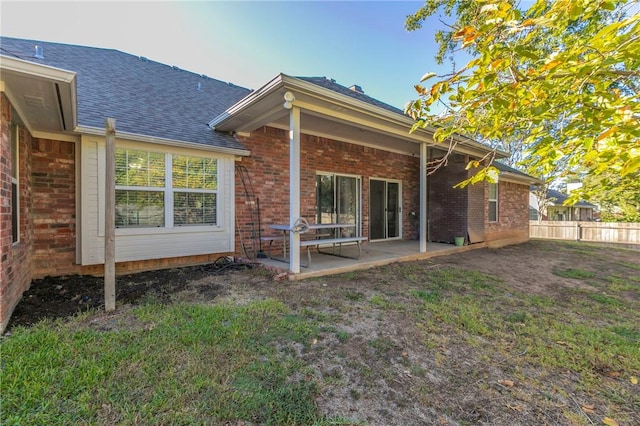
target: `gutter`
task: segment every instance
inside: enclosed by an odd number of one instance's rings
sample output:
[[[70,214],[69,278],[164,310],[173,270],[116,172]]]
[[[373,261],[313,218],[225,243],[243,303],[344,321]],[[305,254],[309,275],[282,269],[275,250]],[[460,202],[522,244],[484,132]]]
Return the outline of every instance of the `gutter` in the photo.
[[[0,62],[1,68],[11,71],[23,73],[36,77],[55,80],[61,82],[70,83],[76,78],[76,72],[37,63],[15,58],[0,54]]]
[[[146,135],[116,131],[117,138],[140,142],[152,143],[161,145],[215,152],[240,156],[249,156],[251,151],[238,149],[221,147],[170,139],[154,137]],[[78,126],[73,130],[76,132],[89,135],[100,136],[105,136],[105,129],[87,126]]]

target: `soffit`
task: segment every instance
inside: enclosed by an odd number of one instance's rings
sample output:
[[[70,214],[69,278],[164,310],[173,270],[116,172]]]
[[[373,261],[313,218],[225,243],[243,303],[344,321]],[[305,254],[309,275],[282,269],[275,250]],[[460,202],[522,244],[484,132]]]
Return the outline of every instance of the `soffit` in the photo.
[[[30,131],[51,132],[70,132],[74,131],[76,118],[75,107],[75,73],[50,67],[40,65],[0,55],[0,79],[4,84],[4,89],[12,104]]]

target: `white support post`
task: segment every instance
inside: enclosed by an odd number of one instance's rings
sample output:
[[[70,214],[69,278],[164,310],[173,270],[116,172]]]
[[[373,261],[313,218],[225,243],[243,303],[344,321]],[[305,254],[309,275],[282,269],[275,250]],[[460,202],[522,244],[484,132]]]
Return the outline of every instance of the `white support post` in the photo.
[[[290,113],[290,126],[289,130],[290,154],[290,229],[293,229],[296,221],[300,216],[300,111],[299,107],[291,106]],[[296,232],[290,232],[290,272],[295,273],[300,273],[300,234]],[[285,100],[291,105],[290,101],[285,96]]]
[[[108,312],[116,310],[115,279],[115,142],[116,128],[115,119],[111,118],[106,118],[106,161],[105,184],[105,227],[104,274],[105,310]]]
[[[427,234],[428,230],[427,209],[427,147],[427,143],[420,143],[420,183],[419,187],[420,195],[419,224],[420,231],[419,236],[419,249],[420,253],[425,253],[427,250]]]

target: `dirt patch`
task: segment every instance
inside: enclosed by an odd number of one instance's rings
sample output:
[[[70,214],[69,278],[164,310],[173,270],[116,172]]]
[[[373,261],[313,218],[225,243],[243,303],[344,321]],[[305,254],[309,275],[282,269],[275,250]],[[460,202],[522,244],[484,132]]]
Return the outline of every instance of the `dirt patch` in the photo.
[[[214,265],[149,272],[117,277],[118,321],[99,311],[86,319],[92,327],[107,331],[117,327],[148,328],[129,313],[130,306],[147,301],[209,303],[225,302],[240,303],[271,298],[279,299],[300,316],[321,315],[330,326],[309,347],[296,349],[320,383],[317,403],[322,414],[360,421],[365,424],[485,424],[508,425],[546,424],[589,424],[580,405],[598,400],[594,396],[581,393],[574,373],[569,371],[550,373],[514,363],[523,349],[509,346],[511,342],[497,342],[507,349],[488,360],[486,347],[496,344],[477,335],[470,338],[440,325],[436,332],[425,324],[438,318],[419,319],[411,294],[425,289],[422,280],[431,273],[452,268],[481,272],[497,278],[503,289],[514,294],[533,294],[555,301],[570,300],[577,293],[602,295],[609,290],[604,286],[632,281],[632,286],[620,284],[620,294],[636,306],[640,299],[637,277],[640,273],[640,251],[610,249],[584,244],[532,241],[525,244],[497,249],[482,249],[405,264],[301,281],[275,281],[267,270],[234,264]],[[64,318],[79,312],[103,306],[103,281],[99,278],[73,276],[35,281],[14,312],[10,326],[31,324],[42,318]],[[593,275],[593,279],[574,279],[561,276],[576,270]],[[640,421],[638,413],[626,413],[626,420]],[[514,384],[508,382],[515,377],[523,378]]]
[[[116,277],[116,298],[118,306],[134,305],[150,299],[167,303],[171,303],[178,300],[186,301],[193,300],[214,300],[235,280],[246,281],[246,277],[236,273],[250,269],[254,265],[243,263],[233,263],[224,257],[214,263],[206,265],[145,272],[120,276]],[[94,309],[104,308],[104,279],[99,277],[74,275],[61,277],[49,277],[33,281],[30,287],[16,307],[9,323],[7,330],[19,325],[28,326],[44,319],[56,319],[65,318]]]

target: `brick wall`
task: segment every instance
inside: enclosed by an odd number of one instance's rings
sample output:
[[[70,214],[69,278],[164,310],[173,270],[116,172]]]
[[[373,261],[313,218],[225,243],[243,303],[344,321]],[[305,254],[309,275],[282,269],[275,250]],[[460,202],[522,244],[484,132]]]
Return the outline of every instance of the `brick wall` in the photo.
[[[470,186],[462,189],[453,187],[468,177],[469,172],[465,169],[467,163],[464,156],[453,154],[449,157],[447,166],[439,169],[427,178],[428,192],[428,205],[427,209],[429,221],[429,227],[428,240],[436,242],[453,242],[455,236],[467,236],[467,221],[470,213],[477,218],[477,213],[470,211],[469,196],[470,187],[475,195],[478,190]],[[483,209],[480,216],[484,219]],[[470,207],[476,207],[476,201]]]
[[[403,239],[416,239],[418,235],[418,219],[410,218],[408,213],[412,211],[418,212],[419,199],[418,186],[419,163],[417,158],[325,138],[302,134],[301,139],[301,216],[314,221],[316,213],[316,195],[315,190],[316,172],[356,175],[362,178],[362,233],[366,238],[369,234],[369,177],[402,180]],[[238,220],[237,252],[242,253],[241,238],[249,248],[257,244],[253,230],[257,228],[250,207],[253,200],[245,195],[245,186],[250,186],[259,200],[261,216],[262,234],[273,234],[268,228],[269,223],[287,223],[289,219],[289,146],[288,131],[268,127],[264,127],[253,132],[250,137],[240,137],[241,141],[251,152],[251,156],[242,160],[238,165],[245,169],[248,175],[244,185],[236,175],[236,216]]]
[[[485,226],[485,237],[488,242],[496,242],[496,244],[509,243],[513,243],[525,241],[529,238],[529,216],[528,209],[529,193],[528,186],[504,181],[499,181],[498,188],[498,222],[487,222]],[[485,203],[485,217],[488,218],[488,203]],[[486,199],[488,199],[488,187],[485,192]]]
[[[468,198],[467,214],[469,234],[473,235],[474,239],[474,242],[479,242],[478,237],[482,240],[486,239],[485,230],[485,215],[487,202],[485,196],[485,192],[488,187],[488,183],[479,183],[467,186]],[[475,172],[471,169],[469,172],[469,177]]]
[[[3,92],[0,96],[1,123],[0,128],[1,135],[0,150],[0,333],[3,332],[16,305],[19,301],[23,293],[30,286],[33,267],[32,255],[33,241],[33,228],[31,211],[32,201],[30,189],[30,173],[31,155],[30,150],[31,136],[25,128],[18,128],[19,152],[19,181],[20,221],[19,240],[15,245],[12,241],[11,166],[11,133],[12,111],[11,105]]]
[[[33,224],[34,228],[34,261],[35,267],[33,279],[51,275],[65,275],[79,272],[79,267],[75,264],[76,230],[76,211],[75,196],[76,192],[75,175],[75,143],[42,139],[34,139],[32,143]]]

